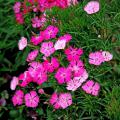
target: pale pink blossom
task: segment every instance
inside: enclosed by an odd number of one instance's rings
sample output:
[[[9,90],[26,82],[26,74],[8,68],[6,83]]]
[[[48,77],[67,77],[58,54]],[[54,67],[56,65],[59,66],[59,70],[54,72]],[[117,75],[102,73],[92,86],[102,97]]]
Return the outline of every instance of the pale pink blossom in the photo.
[[[45,94],[44,89],[40,88],[38,91],[39,94],[44,94],[44,92]]]
[[[90,80],[86,82],[82,87],[82,88],[86,93],[96,96],[98,95],[100,89],[100,85],[96,82],[92,81],[94,80]]]
[[[71,105],[72,103],[72,97],[70,93],[61,93],[59,96],[59,104],[62,109],[64,109]]]
[[[86,13],[88,14],[92,14],[98,12],[100,8],[100,5],[98,1],[90,1],[90,3],[89,1],[85,7],[84,6],[84,11],[88,12]]]
[[[18,43],[18,46],[19,50],[23,50],[27,45],[27,38],[23,37],[22,36]]]
[[[71,80],[71,70],[67,68],[61,67],[60,67],[57,72],[56,71],[55,78],[56,78],[58,83],[61,84],[65,83]]]
[[[39,101],[40,101],[38,96],[36,92],[34,91],[30,91],[29,93],[25,94],[25,98],[24,96],[25,100],[25,105],[28,107],[36,108],[38,105]]]
[[[17,90],[12,98],[12,101],[14,106],[18,105],[22,105],[24,96],[24,94],[22,90]]]
[[[15,90],[17,85],[18,85],[18,81],[19,81],[17,77],[13,77],[11,81],[10,86],[11,90]]]
[[[48,57],[55,52],[55,48],[54,47],[53,42],[43,42],[41,46],[40,51],[42,53],[47,57]]]
[[[100,64],[104,62],[104,58],[102,54],[102,51],[98,51],[96,52],[90,53],[89,56],[89,63],[91,64],[98,65],[102,65]]]
[[[14,13],[19,13],[20,11],[21,6],[21,2],[16,2],[13,7]]]
[[[38,50],[34,50],[30,52],[27,57],[26,61],[29,62],[35,60],[35,59],[37,56],[39,51]]]
[[[66,46],[66,41],[64,40],[60,40],[56,41],[56,42],[54,46],[55,50],[57,50],[64,49]]]
[[[110,52],[106,51],[104,51],[103,50],[102,55],[104,59],[104,61],[108,61],[112,60],[113,56]]]

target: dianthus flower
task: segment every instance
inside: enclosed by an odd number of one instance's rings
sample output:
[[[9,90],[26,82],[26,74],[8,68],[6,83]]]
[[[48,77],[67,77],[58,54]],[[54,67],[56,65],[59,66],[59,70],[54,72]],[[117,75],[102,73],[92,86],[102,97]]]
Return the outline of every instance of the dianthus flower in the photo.
[[[25,105],[28,107],[36,108],[38,105],[39,101],[40,101],[38,96],[36,92],[34,91],[30,91],[29,93],[25,94],[25,98],[24,96],[25,100]]]
[[[10,86],[11,90],[15,90],[17,85],[18,85],[18,81],[19,81],[17,77],[13,77],[11,81]]]
[[[26,61],[29,62],[35,60],[35,59],[37,56],[39,51],[38,50],[34,50],[30,52],[27,57]]]
[[[56,0],[56,6],[57,6],[63,9],[68,7],[67,0]]]
[[[19,13],[20,11],[21,6],[21,2],[16,2],[13,7],[14,13]]]
[[[41,46],[40,51],[42,53],[47,57],[48,57],[55,52],[55,51],[54,47],[53,42],[43,42]]]
[[[14,106],[18,105],[22,105],[24,96],[24,94],[22,90],[17,90],[12,98],[12,101]]]
[[[98,83],[93,81],[94,80],[90,80],[86,82],[82,87],[83,90],[87,93],[92,95],[97,96],[99,92],[100,86]]]
[[[67,68],[61,67],[60,67],[57,72],[56,71],[55,78],[56,78],[58,83],[61,84],[65,83],[71,80],[71,70]]]
[[[40,88],[38,91],[39,94],[44,94],[45,93],[44,89]]]
[[[43,65],[47,71],[51,73],[59,67],[59,62],[57,58],[53,57],[51,60],[51,62],[50,62],[47,60],[43,62]]]
[[[101,65],[102,62],[104,62],[104,59],[101,51],[96,51],[98,52],[90,53],[89,56],[89,63],[92,64],[97,65]]]
[[[18,46],[19,50],[23,50],[27,45],[27,38],[23,37],[22,36],[18,43]]]
[[[90,3],[89,1],[85,7],[84,6],[84,11],[88,12],[86,13],[88,14],[92,14],[98,12],[100,8],[99,2],[97,1],[90,1]]]
[[[59,96],[59,104],[62,109],[64,109],[71,105],[72,103],[72,97],[70,93],[61,93]]]
[[[37,45],[41,43],[43,41],[43,37],[40,35],[36,36],[32,36],[30,41],[32,41],[30,42],[34,44],[32,45]]]
[[[15,13],[15,15],[17,23],[22,24],[24,23],[24,19],[23,14],[22,12],[18,12],[20,13]]]
[[[112,60],[113,56],[110,52],[106,51],[104,51],[103,50],[102,55],[104,59],[104,61],[108,61]]]
[[[66,49],[65,52],[65,53],[67,57],[67,58],[68,61],[77,60],[75,61],[79,60],[80,56],[83,54],[83,50],[80,48],[76,48],[70,47]]]
[[[45,40],[48,40],[56,37],[56,36],[59,31],[59,29],[57,27],[50,25],[43,31],[41,31],[41,34]]]

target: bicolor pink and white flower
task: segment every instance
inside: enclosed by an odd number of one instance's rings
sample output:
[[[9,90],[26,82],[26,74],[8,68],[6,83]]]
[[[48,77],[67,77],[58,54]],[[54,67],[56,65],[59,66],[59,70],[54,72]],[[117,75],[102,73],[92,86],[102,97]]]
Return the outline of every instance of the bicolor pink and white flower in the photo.
[[[40,102],[39,98],[36,92],[34,91],[30,91],[29,93],[25,94],[25,98],[24,96],[25,100],[25,105],[28,107],[36,108],[37,107],[39,102]]]
[[[18,43],[18,46],[19,50],[23,50],[27,45],[27,38],[23,37],[22,36]]]
[[[48,57],[55,52],[55,50],[53,42],[43,42],[41,46],[40,51],[42,53],[47,57]]]
[[[89,14],[93,14],[99,11],[100,7],[100,5],[98,1],[90,1],[90,3],[89,1],[85,7],[84,6],[84,11],[88,12],[86,13]]]
[[[35,59],[37,56],[39,51],[38,50],[34,50],[30,52],[27,57],[26,61],[29,62],[35,60]]]
[[[100,88],[100,87],[99,83],[92,81],[94,80],[90,80],[86,82],[82,87],[82,88],[86,93],[96,96],[98,95]]]
[[[12,101],[14,106],[18,105],[22,105],[23,103],[24,94],[22,90],[17,90],[14,95],[13,94]]]
[[[104,61],[108,61],[112,60],[113,56],[110,52],[106,51],[104,51],[103,50],[102,55],[104,59]]]
[[[17,85],[18,85],[19,82],[17,81],[19,81],[17,77],[13,77],[11,81],[10,86],[11,90],[15,90]]]

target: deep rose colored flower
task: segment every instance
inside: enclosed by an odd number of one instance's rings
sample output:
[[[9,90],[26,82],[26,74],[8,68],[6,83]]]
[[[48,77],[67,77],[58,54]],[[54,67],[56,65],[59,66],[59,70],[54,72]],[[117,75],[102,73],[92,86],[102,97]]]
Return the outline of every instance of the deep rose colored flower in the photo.
[[[30,41],[32,41],[30,42],[34,44],[32,45],[37,45],[41,43],[43,41],[43,37],[40,35],[36,36],[32,36]]]
[[[22,105],[23,101],[24,94],[22,90],[17,90],[12,98],[12,101],[14,106],[18,105]]]
[[[15,90],[17,85],[18,85],[18,81],[19,81],[17,77],[13,77],[11,81],[10,86],[11,90]]]
[[[39,101],[40,101],[38,96],[36,92],[34,91],[30,91],[30,93],[25,94],[25,98],[24,96],[25,100],[25,105],[28,107],[36,108],[38,105]]]
[[[23,50],[27,45],[27,38],[23,37],[22,36],[18,43],[18,46],[19,50]]]
[[[51,62],[50,62],[47,60],[43,62],[43,65],[46,70],[51,73],[59,67],[59,62],[57,58],[53,57],[51,60]]]
[[[45,94],[44,89],[42,89],[42,88],[38,90],[39,95],[40,94],[44,94],[44,92]]]
[[[57,6],[63,9],[68,7],[67,0],[56,0],[56,6]]]
[[[99,2],[95,1],[90,1],[90,3],[89,1],[85,7],[84,6],[84,11],[88,12],[86,13],[88,14],[92,14],[98,12],[100,8]]]
[[[104,59],[104,61],[108,61],[112,60],[113,56],[110,52],[106,51],[104,51],[103,50],[102,55]]]
[[[37,56],[39,51],[38,50],[34,50],[30,52],[27,57],[26,61],[29,62],[35,60],[35,59]]]
[[[24,20],[23,13],[21,12],[17,13],[15,13],[16,20],[18,24],[23,24],[24,22]]]
[[[28,69],[28,70],[30,74],[33,78],[33,82],[38,83],[36,84],[40,85],[46,81],[47,81],[47,71],[46,70],[41,63],[37,62],[33,62],[29,64],[30,66]]]
[[[45,30],[41,32],[41,34],[45,40],[48,40],[56,37],[56,36],[59,31],[60,30],[56,27],[51,25],[49,25]]]
[[[104,62],[104,57],[103,59],[102,51],[96,51],[98,52],[90,53],[89,56],[89,63],[92,64],[97,65],[101,65],[102,62]]]
[[[78,77],[75,77],[68,82],[67,83],[67,88],[66,86],[67,90],[71,90],[74,91],[78,89],[82,84],[82,83],[86,81],[88,77],[88,74],[86,70],[85,70],[83,74]]]
[[[43,42],[41,46],[40,51],[42,53],[47,57],[48,57],[55,52],[55,51],[54,47],[53,42]]]
[[[82,87],[82,88],[86,93],[96,96],[98,95],[100,89],[100,85],[96,82],[92,81],[94,80],[90,80],[86,82]]]
[[[13,7],[14,13],[19,13],[20,11],[21,6],[21,2],[16,2]]]
[[[64,109],[71,105],[72,103],[72,97],[70,93],[61,93],[59,96],[59,104],[62,109]]]
[[[68,61],[77,60],[75,61],[79,60],[80,56],[83,54],[83,50],[80,48],[76,48],[70,47],[65,50],[65,54],[67,55],[67,59]]]
[[[20,74],[18,78],[19,80],[19,85],[22,87],[26,87],[31,81],[32,83],[32,78],[29,72],[27,71],[23,72],[25,73]]]
[[[76,77],[82,75],[85,69],[84,70],[84,65],[82,61],[80,60],[76,60],[78,61],[74,60],[72,61],[71,61],[68,67],[73,73],[74,77]]]
[[[59,109],[60,108],[59,101],[59,97],[58,93],[53,93],[51,97],[49,103],[50,101],[51,106],[52,104],[55,109]]]
[[[71,70],[67,68],[61,67],[60,67],[57,72],[56,71],[55,78],[56,78],[58,83],[61,84],[65,83],[71,80]]]

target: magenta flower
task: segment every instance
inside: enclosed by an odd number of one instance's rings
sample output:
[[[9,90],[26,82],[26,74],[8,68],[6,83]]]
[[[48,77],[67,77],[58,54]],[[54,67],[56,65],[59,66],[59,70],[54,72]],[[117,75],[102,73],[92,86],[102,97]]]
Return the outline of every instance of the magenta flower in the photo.
[[[90,80],[86,82],[82,87],[82,88],[86,93],[96,96],[98,95],[100,89],[100,85],[96,82],[92,81],[94,80]]]
[[[70,42],[70,41],[72,38],[73,37],[69,34],[65,34],[65,35],[60,37],[59,40],[65,40],[66,42]]]
[[[51,73],[59,67],[59,62],[57,58],[53,57],[51,60],[51,62],[50,62],[47,60],[43,62],[43,65],[47,71]]]
[[[18,43],[18,46],[19,50],[23,50],[27,45],[27,38],[23,37],[22,36]]]
[[[103,50],[102,55],[104,59],[104,61],[108,61],[112,60],[113,56],[110,52],[106,51],[104,51]]]
[[[29,62],[35,60],[35,59],[37,56],[39,51],[38,50],[34,50],[30,52],[27,57],[26,61]]]
[[[56,71],[55,78],[56,78],[58,83],[61,84],[65,83],[71,80],[71,70],[67,68],[61,67],[60,67],[57,72]]]
[[[52,106],[56,109],[59,109],[60,108],[59,101],[59,95],[57,93],[53,93],[49,101],[51,105],[54,105]]]
[[[84,11],[88,12],[86,13],[88,14],[92,14],[98,12],[100,8],[99,2],[97,1],[90,1],[90,3],[89,1],[85,7],[84,6]]]
[[[48,40],[56,37],[56,36],[59,31],[59,29],[57,27],[50,25],[45,29],[47,30],[42,31],[41,34],[44,38],[46,40]]]
[[[97,65],[101,65],[102,62],[104,62],[104,59],[101,51],[96,51],[98,52],[90,53],[89,56],[89,63],[92,64]]]
[[[75,61],[79,60],[80,56],[83,54],[83,50],[79,48],[76,48],[70,47],[66,49],[65,52],[65,53],[67,57],[67,58],[68,61],[77,60]]]
[[[24,23],[24,19],[23,14],[22,12],[18,12],[20,13],[16,13],[15,15],[17,23],[22,24]]]
[[[22,87],[26,87],[31,81],[32,83],[32,78],[29,72],[30,71],[25,71],[24,73],[20,74],[18,78],[19,80],[19,85]]]
[[[78,61],[75,60],[73,61],[71,61],[68,67],[73,73],[74,77],[76,77],[82,75],[85,69],[84,70],[84,65],[82,61],[80,60],[76,60]]]
[[[19,81],[17,77],[13,77],[11,81],[10,86],[11,90],[15,90],[17,85],[18,85],[18,81]]]
[[[41,46],[40,51],[42,53],[47,57],[48,57],[55,52],[55,51],[54,47],[53,42],[43,42]]]
[[[20,11],[21,6],[21,2],[16,2],[13,7],[14,13],[19,13]]]
[[[41,43],[43,41],[43,37],[40,35],[36,36],[32,36],[30,41],[32,41],[30,42],[34,44],[32,45],[37,45]]]
[[[57,6],[63,9],[68,7],[67,0],[56,0],[56,6]]]
[[[62,109],[64,109],[71,105],[72,103],[72,97],[70,93],[61,93],[59,96],[59,104]]]
[[[38,96],[36,92],[34,91],[30,91],[30,93],[25,94],[25,98],[24,96],[25,100],[25,105],[28,107],[36,108],[38,105],[39,101],[40,101]]]
[[[18,105],[22,105],[23,101],[24,94],[22,90],[17,90],[12,98],[12,101],[14,106]]]

